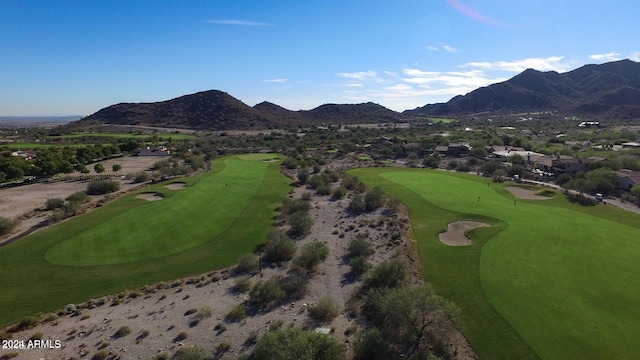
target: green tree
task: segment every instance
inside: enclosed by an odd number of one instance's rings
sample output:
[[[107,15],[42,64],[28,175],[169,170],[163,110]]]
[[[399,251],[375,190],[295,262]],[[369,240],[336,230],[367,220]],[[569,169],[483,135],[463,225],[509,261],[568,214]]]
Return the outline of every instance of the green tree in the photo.
[[[383,190],[379,187],[375,187],[368,191],[365,195],[365,200],[364,198],[365,206],[365,211],[372,211],[384,205],[384,194]]]
[[[122,166],[119,164],[113,164],[112,167],[112,171],[117,173],[118,171],[122,170]]]
[[[286,261],[292,259],[297,249],[295,243],[284,234],[278,231],[272,231],[268,236],[268,242],[265,248],[264,252],[263,259],[268,262],[277,262]]]
[[[298,183],[301,184],[305,184],[309,179],[309,175],[310,177],[309,171],[305,168],[303,168],[299,170],[297,174]]]
[[[101,173],[105,171],[105,169],[102,163],[98,163],[94,165],[94,171],[97,173]]]

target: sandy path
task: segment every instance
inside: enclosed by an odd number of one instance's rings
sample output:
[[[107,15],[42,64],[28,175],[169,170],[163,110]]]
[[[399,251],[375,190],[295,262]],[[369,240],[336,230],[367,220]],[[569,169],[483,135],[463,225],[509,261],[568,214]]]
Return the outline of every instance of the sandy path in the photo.
[[[524,188],[516,186],[506,186],[505,188],[517,197],[522,199],[537,200],[547,200],[553,198],[547,196],[537,195],[534,191]]]
[[[459,221],[457,222],[449,223],[447,231],[439,234],[439,240],[443,243],[450,246],[467,246],[471,245],[471,240],[465,236],[465,232],[472,229],[479,227],[487,227],[492,225],[480,222],[472,221]]]

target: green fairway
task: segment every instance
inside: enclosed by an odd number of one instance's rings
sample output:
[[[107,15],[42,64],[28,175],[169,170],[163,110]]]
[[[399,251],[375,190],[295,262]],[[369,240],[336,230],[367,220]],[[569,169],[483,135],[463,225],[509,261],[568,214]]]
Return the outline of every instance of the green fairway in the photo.
[[[65,305],[156,282],[208,271],[233,264],[241,254],[252,251],[254,247],[263,242],[271,228],[275,210],[289,190],[288,180],[279,171],[280,161],[263,161],[275,158],[275,155],[249,154],[218,159],[212,162],[212,170],[194,177],[178,180],[188,185],[184,190],[171,190],[164,187],[165,183],[155,184],[140,191],[162,193],[165,197],[162,201],[150,202],[138,198],[131,194],[84,215],[71,219],[49,229],[36,233],[0,249],[0,326],[14,322],[27,315],[55,310]]]
[[[350,172],[372,185],[379,185],[392,196],[399,198],[408,205],[426,276],[441,294],[450,298],[463,309],[467,327],[465,333],[482,358],[515,359],[540,357],[546,359],[588,358],[593,359],[634,358],[640,349],[634,335],[640,332],[640,280],[637,276],[637,266],[640,255],[640,216],[608,206],[582,207],[571,204],[562,196],[542,201],[519,199],[515,205],[511,194],[500,185],[487,186],[487,178],[437,171],[398,169],[358,169]],[[470,231],[474,244],[468,247],[449,247],[440,243],[437,236],[450,222],[462,219],[484,221],[495,226]]]
[[[195,138],[193,135],[181,134],[169,134],[165,133],[151,134],[142,134],[120,133],[78,133],[76,134],[57,135],[47,136],[47,139],[51,140],[60,139],[73,139],[82,138],[99,137],[127,139],[130,138],[142,139],[146,139],[150,142],[154,135],[157,135],[160,141],[165,141],[170,138],[173,140],[186,140]]]

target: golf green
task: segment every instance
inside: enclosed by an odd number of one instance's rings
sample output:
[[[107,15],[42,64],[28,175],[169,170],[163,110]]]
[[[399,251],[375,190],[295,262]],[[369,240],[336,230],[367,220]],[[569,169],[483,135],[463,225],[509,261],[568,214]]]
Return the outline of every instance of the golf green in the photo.
[[[520,199],[514,203],[514,196],[500,185],[489,184],[486,178],[439,171],[383,169],[358,169],[351,172],[370,184],[380,186],[392,196],[397,197],[408,205],[426,276],[442,294],[451,298],[462,307],[467,321],[467,336],[482,358],[539,358],[550,359],[583,358],[634,358],[640,349],[634,335],[640,333],[640,308],[634,305],[640,303],[640,279],[637,275],[637,265],[640,258],[640,216],[608,206],[583,207],[569,203],[563,196],[541,201]],[[474,242],[472,246],[459,248],[449,247],[438,241],[437,234],[445,230],[448,223],[456,220],[477,220],[491,223],[493,227],[472,230],[469,234]]]

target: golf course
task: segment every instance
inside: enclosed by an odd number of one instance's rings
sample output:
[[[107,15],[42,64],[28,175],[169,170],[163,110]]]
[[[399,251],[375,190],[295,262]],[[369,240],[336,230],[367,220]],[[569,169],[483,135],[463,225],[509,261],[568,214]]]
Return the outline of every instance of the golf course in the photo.
[[[251,251],[266,240],[266,235],[271,229],[275,211],[289,190],[289,181],[279,172],[280,158],[272,154],[245,154],[212,160],[211,170],[192,177],[154,184],[103,206],[86,214],[71,219],[0,248],[0,326],[18,321],[26,316],[56,310],[66,305],[145,285],[229,266],[243,254]],[[142,193],[153,194],[163,200],[147,201],[138,197]],[[170,186],[170,182],[184,184],[182,189]]]
[[[426,280],[432,283],[439,293],[455,302],[462,310],[466,327],[463,331],[482,359],[570,359],[635,358],[640,351],[637,335],[640,331],[640,283],[637,266],[640,255],[640,216],[608,205],[582,206],[570,203],[561,193],[547,200],[516,199],[502,184],[488,183],[488,179],[472,175],[421,169],[362,168],[348,171],[371,186],[379,186],[389,195],[399,199],[409,207],[413,236],[417,241]],[[472,241],[470,246],[447,246],[438,240],[439,233],[446,231],[448,224],[461,220],[478,221],[492,225],[467,231]]]

